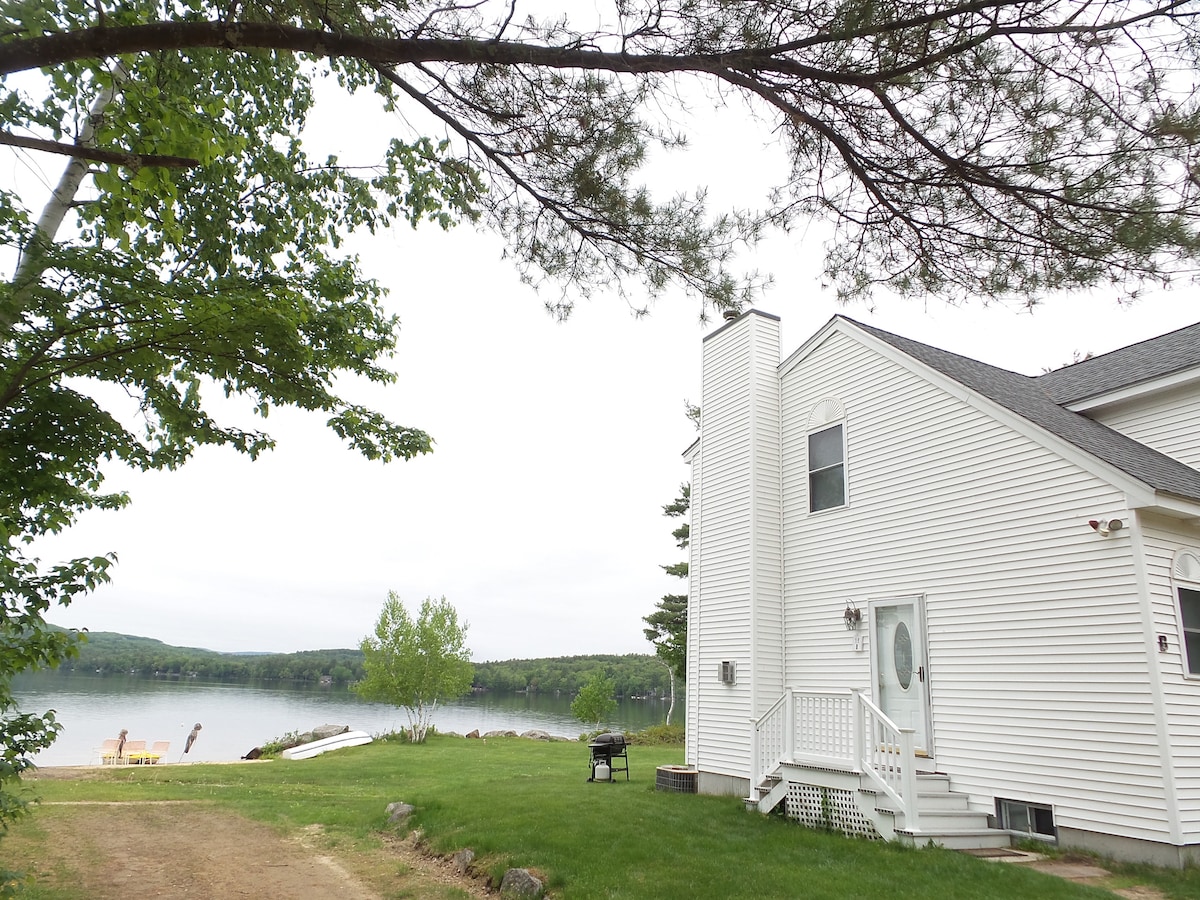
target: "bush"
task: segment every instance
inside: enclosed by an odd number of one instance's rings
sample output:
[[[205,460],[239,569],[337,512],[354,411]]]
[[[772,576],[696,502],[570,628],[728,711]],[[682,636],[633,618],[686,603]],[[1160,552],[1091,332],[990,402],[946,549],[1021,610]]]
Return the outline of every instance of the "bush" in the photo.
[[[640,731],[625,734],[627,743],[648,746],[679,746],[685,744],[685,728],[680,725],[671,725],[659,724]],[[591,742],[600,734],[607,733],[608,729],[600,729],[580,734],[579,742]]]
[[[661,724],[650,727],[638,732],[627,735],[628,742],[634,744],[654,746],[681,745],[685,743],[685,728],[681,725],[671,725]]]

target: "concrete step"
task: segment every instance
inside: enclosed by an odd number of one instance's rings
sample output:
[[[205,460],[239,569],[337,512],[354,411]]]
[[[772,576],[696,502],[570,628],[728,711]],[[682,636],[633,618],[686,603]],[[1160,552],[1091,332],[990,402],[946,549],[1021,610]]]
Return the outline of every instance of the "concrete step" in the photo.
[[[918,831],[896,828],[896,839],[917,846],[925,846],[931,842],[935,845],[954,850],[992,848],[1002,848],[1011,846],[1011,837],[1007,831],[986,828],[978,829],[969,828],[961,829],[927,829],[923,827]]]
[[[987,814],[969,810],[957,810],[933,811],[920,808],[919,827],[921,831],[963,831],[988,830]],[[907,816],[893,813],[898,831],[907,828]]]

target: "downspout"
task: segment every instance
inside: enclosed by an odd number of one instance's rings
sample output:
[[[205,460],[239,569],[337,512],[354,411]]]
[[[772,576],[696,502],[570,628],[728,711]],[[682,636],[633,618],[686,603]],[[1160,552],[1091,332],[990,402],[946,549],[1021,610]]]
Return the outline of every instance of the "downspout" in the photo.
[[[775,370],[775,382],[777,419],[778,425],[775,439],[778,464],[778,504],[779,516],[777,524],[778,531],[777,535],[780,561],[779,572],[779,656],[782,687],[785,693],[789,690],[789,679],[786,636],[787,615],[786,610],[786,574],[787,568],[784,550],[784,528],[783,523],[786,517],[784,505],[785,492],[784,477],[784,454],[782,442],[783,423],[782,386],[778,364]]]
[[[1170,841],[1177,849],[1183,845],[1182,824],[1176,788],[1175,770],[1162,685],[1160,666],[1155,635],[1156,631],[1146,562],[1141,510],[1134,509],[1130,534],[1132,560],[1137,584],[1139,605],[1142,621],[1143,645],[1146,657],[1161,769],[1163,776],[1164,801]]]
[[[685,677],[685,761],[695,769],[700,770],[700,701],[701,679],[700,636],[702,599],[703,549],[704,531],[703,527],[704,455],[704,408],[702,404],[701,409],[699,445],[696,449],[691,466],[693,492],[690,509],[691,527],[689,534],[691,561],[689,565],[689,604],[687,630],[689,635],[687,645],[688,663],[685,667],[685,673],[691,672],[690,687]],[[703,385],[704,356],[702,355],[701,385]]]

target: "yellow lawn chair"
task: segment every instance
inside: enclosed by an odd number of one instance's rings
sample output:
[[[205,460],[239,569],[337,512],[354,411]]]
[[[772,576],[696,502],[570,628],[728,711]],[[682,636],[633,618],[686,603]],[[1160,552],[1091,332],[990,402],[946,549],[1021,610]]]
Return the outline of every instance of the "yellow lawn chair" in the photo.
[[[154,741],[149,751],[142,752],[140,762],[143,764],[157,764],[161,758],[167,754],[170,745],[170,741]]]
[[[105,739],[98,753],[101,764],[116,764],[119,760],[118,753],[119,743],[118,739]]]

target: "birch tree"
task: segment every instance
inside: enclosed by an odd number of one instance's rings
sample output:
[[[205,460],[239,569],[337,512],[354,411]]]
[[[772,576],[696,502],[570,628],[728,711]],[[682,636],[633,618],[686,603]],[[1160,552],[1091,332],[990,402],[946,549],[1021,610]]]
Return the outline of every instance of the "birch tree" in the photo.
[[[456,609],[443,597],[438,602],[426,597],[416,618],[411,616],[396,593],[390,591],[372,634],[365,637],[360,646],[365,658],[366,677],[355,685],[355,691],[364,699],[387,703],[405,710],[409,720],[408,735],[412,743],[424,743],[432,724],[432,720],[440,701],[456,698],[468,692],[472,684],[473,667],[464,641],[468,623],[459,623]]]

